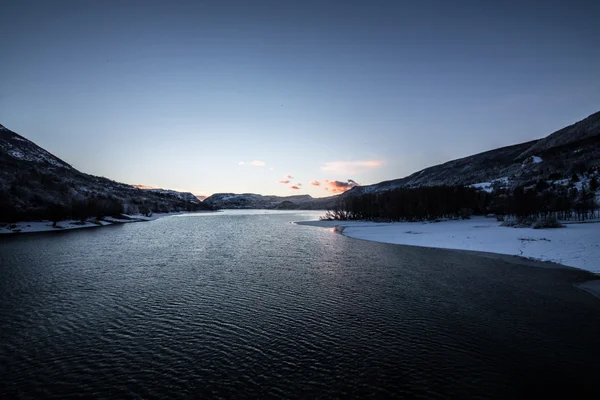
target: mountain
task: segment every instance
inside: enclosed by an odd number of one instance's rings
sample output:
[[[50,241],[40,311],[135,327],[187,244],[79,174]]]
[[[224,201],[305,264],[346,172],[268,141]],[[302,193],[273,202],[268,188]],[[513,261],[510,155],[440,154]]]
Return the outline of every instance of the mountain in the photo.
[[[143,190],[133,186],[80,172],[64,161],[20,135],[0,125],[0,221],[7,222],[24,221],[40,219],[100,217],[104,215],[133,214],[155,212],[193,211],[211,209],[192,194],[165,190]]]
[[[574,143],[585,141],[587,139],[592,139],[596,136],[600,135],[600,111],[599,111],[576,123],[555,132],[545,138],[540,140],[525,151],[519,157],[523,159],[537,153],[542,153],[550,149],[568,145]]]
[[[407,188],[444,185],[471,185],[484,188],[498,184],[512,187],[539,180],[556,180],[571,177],[573,173],[594,167],[600,167],[600,111],[581,121],[553,133],[545,138],[488,151],[427,168],[403,178],[386,181],[371,185],[357,186],[339,196],[343,198],[368,193],[385,191],[403,187]]]
[[[324,210],[332,207],[335,203],[337,196],[333,196],[324,198],[314,198],[309,195],[281,196],[253,194],[251,193],[240,194],[228,193],[217,193],[205,199],[203,203],[211,207],[222,209],[285,209]]]

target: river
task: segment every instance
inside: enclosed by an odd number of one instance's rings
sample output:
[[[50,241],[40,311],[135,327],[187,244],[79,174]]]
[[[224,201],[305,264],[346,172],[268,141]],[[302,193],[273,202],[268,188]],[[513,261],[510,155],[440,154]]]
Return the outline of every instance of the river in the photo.
[[[455,251],[374,243],[348,238],[322,228],[296,225],[291,222],[319,216],[313,212],[228,211],[219,213],[172,216],[153,221],[77,231],[4,236],[0,238],[0,397],[43,398],[241,398],[245,397],[288,398],[408,397],[413,398],[512,398],[551,395],[573,396],[596,392],[600,358],[600,300],[573,286],[590,278],[577,270],[546,269]]]

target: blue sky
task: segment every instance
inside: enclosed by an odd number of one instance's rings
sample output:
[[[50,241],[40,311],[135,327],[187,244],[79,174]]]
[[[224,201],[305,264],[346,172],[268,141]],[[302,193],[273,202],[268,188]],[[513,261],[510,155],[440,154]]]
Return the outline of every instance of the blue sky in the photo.
[[[201,194],[232,192],[327,195],[336,187],[325,182],[354,180],[362,185],[402,177],[424,167],[493,148],[539,138],[600,110],[600,28],[597,22],[600,6],[591,1],[537,2],[485,1],[210,1],[168,2],[136,1],[4,1],[2,5],[3,33],[0,38],[0,123],[36,142],[82,171],[129,183],[179,189]]]

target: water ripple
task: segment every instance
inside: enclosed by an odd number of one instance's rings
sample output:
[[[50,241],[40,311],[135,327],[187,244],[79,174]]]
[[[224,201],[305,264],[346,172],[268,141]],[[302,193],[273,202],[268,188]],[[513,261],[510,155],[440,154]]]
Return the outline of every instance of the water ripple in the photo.
[[[357,241],[319,229],[288,224],[300,216],[289,213],[259,215],[233,212],[214,216],[165,218],[149,223],[55,235],[34,235],[4,239],[0,246],[0,397],[47,398],[93,397],[98,398],[347,398],[351,397],[470,398],[498,398],[568,394],[574,397],[594,388],[600,333],[600,304],[595,298],[573,288],[572,283],[587,279],[576,271],[541,270],[444,250],[429,250]]]

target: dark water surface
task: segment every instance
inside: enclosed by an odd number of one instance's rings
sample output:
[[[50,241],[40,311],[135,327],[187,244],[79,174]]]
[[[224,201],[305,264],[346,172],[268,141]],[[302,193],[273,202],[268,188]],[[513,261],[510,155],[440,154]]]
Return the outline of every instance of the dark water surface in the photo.
[[[542,395],[564,395],[597,398],[600,367],[600,300],[572,286],[590,277],[578,271],[544,269],[458,252],[372,243],[348,238],[321,228],[294,225],[289,222],[308,218],[306,213],[225,212],[211,215],[170,217],[151,222],[71,232],[0,237],[0,397],[42,398],[46,397],[147,398],[243,397],[328,398],[334,397],[515,398]]]

